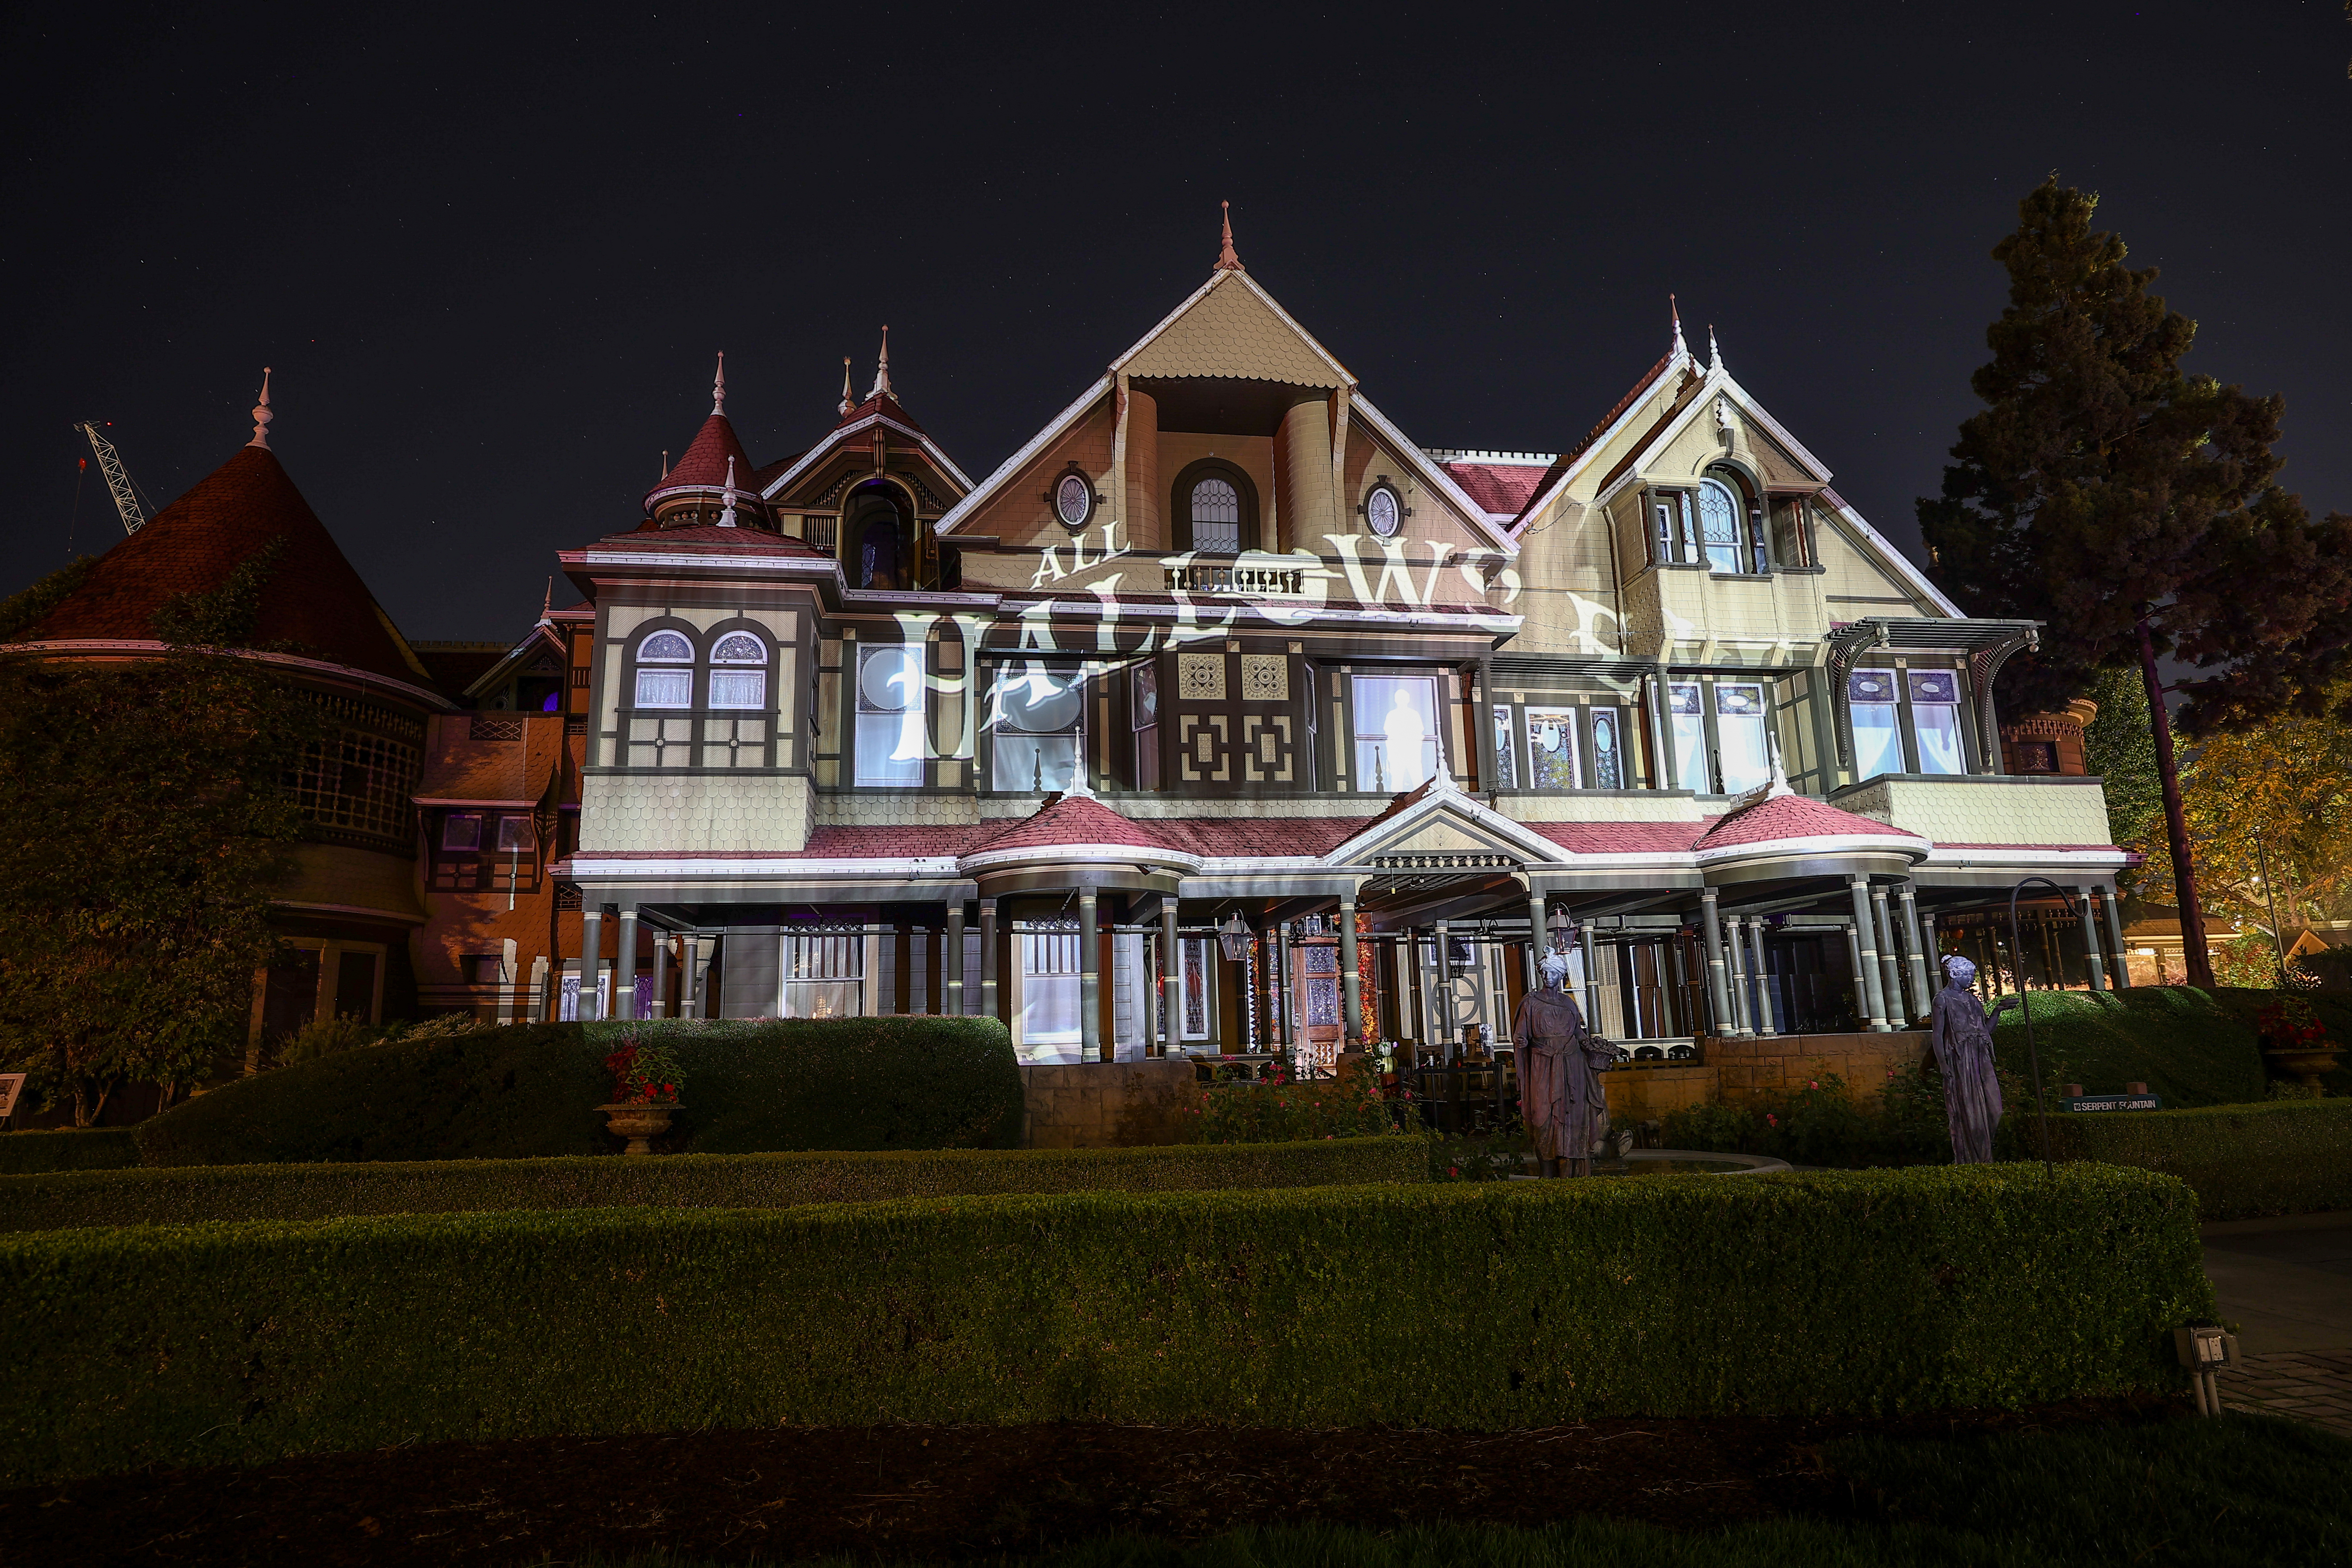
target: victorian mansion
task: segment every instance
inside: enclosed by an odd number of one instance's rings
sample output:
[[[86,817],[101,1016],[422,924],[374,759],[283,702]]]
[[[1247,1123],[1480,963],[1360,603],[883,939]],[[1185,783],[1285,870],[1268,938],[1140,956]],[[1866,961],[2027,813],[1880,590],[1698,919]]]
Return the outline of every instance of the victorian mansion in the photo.
[[[1928,1012],[1937,952],[1969,941],[1967,911],[2032,873],[2077,890],[2053,963],[2119,974],[2118,868],[2099,782],[2080,769],[2079,720],[1994,713],[1993,676],[2034,626],[1967,617],[1837,493],[1829,466],[1681,331],[1591,426],[1533,454],[1423,447],[1241,263],[1228,241],[1206,280],[992,467],[967,472],[898,396],[887,364],[797,457],[760,462],[730,424],[722,365],[708,418],[656,486],[558,556],[569,584],[518,640],[440,645],[404,640],[305,505],[262,436],[108,556],[29,638],[57,657],[152,648],[153,606],[126,584],[213,582],[273,536],[290,540],[259,637],[335,705],[342,751],[303,778],[315,833],[281,910],[297,957],[256,984],[256,1039],[315,1016],[470,1010],[489,1017],[995,1014],[1032,1063],[1292,1047],[1325,1057],[1359,1040],[1453,1049],[1474,1026],[1501,1033],[1536,945],[1562,947],[1597,1026],[1643,1056],[1688,1057],[1704,1038],[1900,1027]]]

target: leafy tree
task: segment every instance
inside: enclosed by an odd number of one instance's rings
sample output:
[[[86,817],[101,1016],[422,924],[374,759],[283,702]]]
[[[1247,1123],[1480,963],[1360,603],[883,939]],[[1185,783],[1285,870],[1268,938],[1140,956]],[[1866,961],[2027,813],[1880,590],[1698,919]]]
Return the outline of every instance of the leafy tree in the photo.
[[[2298,500],[2274,484],[2282,402],[2181,370],[2197,328],[2149,290],[2157,271],[2129,269],[2120,237],[2092,231],[2097,196],[2059,185],[2053,175],[2021,202],[2020,226],[1991,252],[2010,273],[2010,304],[1987,333],[1993,357],[1972,379],[1985,409],[1964,421],[1937,498],[1919,502],[1919,519],[1941,583],[1972,613],[2021,616],[2043,623],[2040,650],[2003,670],[2001,700],[2025,710],[2055,709],[2090,684],[2096,670],[2137,668],[2144,685],[2191,984],[2213,984],[2159,661],[2169,658],[2197,673],[2177,682],[2188,730],[2247,721],[2295,701],[2297,680],[2331,675],[2352,648],[2352,517],[2311,521]]]
[[[324,725],[316,703],[260,660],[178,647],[137,663],[44,662],[33,655],[0,658],[0,817],[13,826],[0,839],[0,885],[9,889],[10,916],[0,923],[0,1057],[29,1073],[44,1105],[70,1100],[77,1124],[92,1124],[115,1089],[131,1080],[163,1084],[168,1097],[240,1041],[250,1016],[255,973],[268,964],[279,943],[268,924],[272,890],[288,872],[299,819],[285,783]],[[179,598],[159,620],[231,643],[268,563],[249,561],[216,593]]]
[[[2237,923],[2272,931],[2273,921],[2288,930],[2315,920],[2341,918],[2352,902],[2352,727],[2333,717],[2289,712],[2207,738],[2183,772],[2183,801],[2202,886],[2210,891],[2214,911]],[[2266,937],[2262,944],[2265,963],[2275,969],[2274,952]],[[2347,694],[2327,693],[2331,708]]]
[[[0,643],[12,642],[43,619],[83,582],[95,558],[82,555],[17,594],[0,601]]]

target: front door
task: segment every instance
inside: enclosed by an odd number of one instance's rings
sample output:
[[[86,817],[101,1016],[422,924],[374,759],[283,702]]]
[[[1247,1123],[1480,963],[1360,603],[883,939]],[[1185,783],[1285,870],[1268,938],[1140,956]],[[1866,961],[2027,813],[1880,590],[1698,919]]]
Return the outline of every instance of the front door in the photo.
[[[1341,1044],[1343,998],[1337,938],[1296,942],[1292,948],[1294,1016],[1299,1023],[1298,1042],[1301,1054],[1328,1070],[1334,1065]]]

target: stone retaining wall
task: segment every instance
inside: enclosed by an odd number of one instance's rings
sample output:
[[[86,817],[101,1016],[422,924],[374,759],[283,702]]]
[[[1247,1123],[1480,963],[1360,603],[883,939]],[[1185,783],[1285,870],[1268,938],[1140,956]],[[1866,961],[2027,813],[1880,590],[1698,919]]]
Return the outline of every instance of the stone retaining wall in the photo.
[[[1193,1101],[1194,1069],[1188,1058],[1168,1058],[1125,1062],[1020,1067],[1024,1094],[1024,1147],[1035,1148],[1106,1148],[1171,1144],[1182,1141],[1181,1120]]]
[[[1717,1075],[1717,1098],[1731,1104],[1753,1103],[1781,1097],[1805,1082],[1834,1072],[1842,1077],[1858,1104],[1875,1107],[1890,1070],[1918,1063],[1927,1055],[1928,1037],[1925,1030],[1885,1033],[1851,1033],[1706,1039],[1700,1045],[1702,1061]]]

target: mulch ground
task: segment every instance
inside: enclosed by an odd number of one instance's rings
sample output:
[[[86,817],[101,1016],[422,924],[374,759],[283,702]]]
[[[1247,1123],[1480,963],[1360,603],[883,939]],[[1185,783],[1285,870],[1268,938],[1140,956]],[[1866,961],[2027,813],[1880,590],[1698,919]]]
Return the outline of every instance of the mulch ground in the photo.
[[[441,1444],[287,1460],[250,1469],[161,1470],[0,1492],[0,1563],[107,1564],[504,1565],[654,1550],[735,1562],[843,1553],[943,1559],[1037,1550],[1115,1531],[1192,1540],[1245,1525],[1318,1521],[1378,1527],[1441,1520],[1533,1525],[1589,1514],[1695,1529],[1789,1514],[1846,1514],[1855,1501],[1820,1455],[1823,1443],[1864,1432],[1927,1436],[2176,1415],[2170,1404],[2100,1401],[2022,1413],[1885,1422],[1832,1419],[1602,1420],[1499,1435],[1375,1428],[1316,1431],[1085,1425],[761,1430]]]

